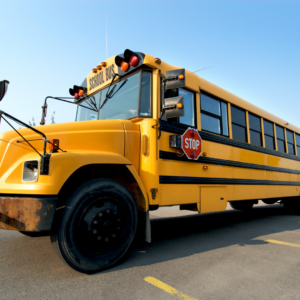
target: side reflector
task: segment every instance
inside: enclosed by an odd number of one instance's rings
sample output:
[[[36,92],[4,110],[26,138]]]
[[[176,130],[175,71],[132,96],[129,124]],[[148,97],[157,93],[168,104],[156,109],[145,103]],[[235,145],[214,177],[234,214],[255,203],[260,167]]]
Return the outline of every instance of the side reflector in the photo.
[[[59,139],[50,139],[49,142],[50,142],[49,144],[49,148],[50,152],[57,152],[59,149]]]
[[[143,134],[142,139],[142,154],[145,156],[149,156],[150,149],[149,146],[149,139],[147,135],[145,134]]]

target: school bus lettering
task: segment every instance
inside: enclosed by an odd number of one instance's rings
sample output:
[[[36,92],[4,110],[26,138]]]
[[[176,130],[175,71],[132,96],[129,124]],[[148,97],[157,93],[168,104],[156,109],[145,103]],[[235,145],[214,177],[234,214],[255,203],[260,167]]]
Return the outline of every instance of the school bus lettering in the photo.
[[[179,205],[181,209],[188,209],[202,213],[225,210],[228,203],[235,209],[249,210],[262,199],[267,205],[280,201],[287,210],[300,214],[300,129],[212,84],[189,71],[175,67],[150,55],[126,49],[123,53],[110,58],[91,70],[81,85],[75,85],[69,91],[75,101],[59,97],[49,97],[45,99],[69,102],[77,104],[76,121],[68,123],[44,125],[48,103],[44,102],[41,126],[32,127],[0,109],[1,123],[9,119],[23,125],[24,129],[16,129],[0,134],[0,229],[18,230],[28,235],[49,232],[54,250],[71,268],[84,273],[94,273],[115,265],[127,254],[138,231],[147,242],[151,242],[151,227],[148,210],[166,206]],[[9,81],[1,81],[0,86],[0,100],[5,96]]]

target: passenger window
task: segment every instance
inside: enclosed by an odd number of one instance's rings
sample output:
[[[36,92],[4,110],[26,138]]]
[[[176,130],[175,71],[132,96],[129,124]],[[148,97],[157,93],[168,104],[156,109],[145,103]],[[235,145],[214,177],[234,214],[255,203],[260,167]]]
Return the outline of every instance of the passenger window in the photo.
[[[227,104],[212,96],[202,92],[201,95],[201,130],[207,131],[226,136],[228,136],[228,121],[227,108]]]
[[[179,117],[179,123],[195,127],[195,119],[194,100],[194,93],[191,92],[184,89],[179,88],[179,96],[183,96],[184,98],[184,110],[185,114],[183,117]]]
[[[296,134],[295,133],[296,139],[297,152],[297,156],[300,156],[300,135]]]
[[[266,120],[264,120],[264,128],[265,146],[266,148],[275,149],[274,136],[274,132],[273,123],[270,122]]]
[[[284,131],[283,127],[276,125],[277,144],[278,151],[285,152],[286,152],[285,148],[285,144]]]
[[[247,142],[247,135],[246,118],[246,114],[245,110],[243,110],[237,107],[233,106],[231,106],[231,110],[232,128],[232,133],[233,139],[239,140],[245,142]]]
[[[294,143],[294,141],[293,132],[289,130],[286,130],[287,141],[288,149],[288,153],[291,154],[295,154]]]
[[[260,117],[258,117],[250,113],[249,114],[249,122],[250,136],[250,140],[251,144],[256,144],[254,145],[262,146],[261,126],[261,121]]]

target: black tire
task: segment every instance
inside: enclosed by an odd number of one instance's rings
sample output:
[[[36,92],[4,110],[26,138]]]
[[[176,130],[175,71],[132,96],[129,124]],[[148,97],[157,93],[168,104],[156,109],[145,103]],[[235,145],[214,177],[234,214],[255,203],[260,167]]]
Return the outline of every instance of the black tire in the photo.
[[[235,201],[229,202],[230,205],[233,209],[246,211],[251,210],[253,207],[254,203],[253,201],[249,201],[245,200],[247,201]]]
[[[138,218],[138,214],[136,202],[127,188],[120,184],[112,180],[104,179],[96,179],[88,182],[83,185],[74,192],[67,201],[56,232],[51,234],[51,242],[55,251],[59,257],[71,267],[76,270],[83,273],[94,273],[111,267],[117,264],[128,252],[136,234]]]
[[[36,237],[49,236],[50,234],[50,232],[31,232],[21,231],[19,232],[26,236],[32,237]]]

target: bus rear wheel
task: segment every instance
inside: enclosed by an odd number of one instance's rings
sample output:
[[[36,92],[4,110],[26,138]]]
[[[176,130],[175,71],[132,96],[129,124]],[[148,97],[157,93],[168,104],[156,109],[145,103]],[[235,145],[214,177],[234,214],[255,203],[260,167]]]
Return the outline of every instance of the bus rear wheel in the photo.
[[[133,197],[127,188],[115,181],[104,179],[97,179],[90,181],[79,188],[67,201],[58,226],[55,232],[51,234],[51,242],[55,251],[60,258],[71,267],[76,270],[83,273],[94,273],[111,267],[117,264],[128,252],[136,234],[138,218],[137,206]]]
[[[233,209],[246,211],[251,210],[253,208],[254,202],[252,201],[233,201],[228,203],[230,204],[230,205]]]

